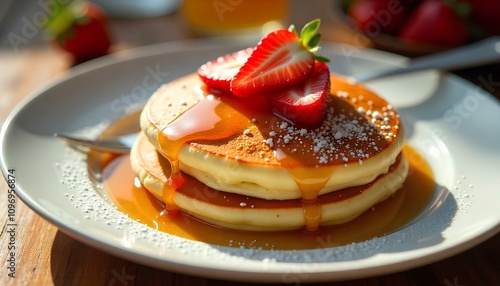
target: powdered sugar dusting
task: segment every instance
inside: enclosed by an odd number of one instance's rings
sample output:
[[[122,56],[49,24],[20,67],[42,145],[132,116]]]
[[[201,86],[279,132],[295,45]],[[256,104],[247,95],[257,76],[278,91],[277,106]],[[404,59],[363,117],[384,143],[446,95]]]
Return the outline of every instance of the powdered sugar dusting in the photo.
[[[399,133],[400,125],[399,116],[395,109],[389,104],[375,95],[361,92],[352,92],[340,90],[329,98],[325,118],[319,126],[313,127],[306,127],[295,125],[292,120],[282,118],[269,122],[265,122],[266,126],[255,127],[262,132],[261,146],[254,149],[281,151],[274,154],[286,154],[287,157],[300,158],[302,164],[306,166],[317,166],[323,165],[334,166],[347,166],[351,164],[360,164],[381,152],[396,139]],[[280,162],[280,159],[266,156],[266,162],[276,159]],[[254,124],[257,120],[251,120]]]
[[[306,158],[315,158],[318,164],[346,164],[353,162],[361,164],[365,160],[378,153],[385,146],[396,139],[399,122],[399,116],[390,105],[376,107],[372,101],[367,112],[363,106],[351,106],[346,103],[350,97],[349,93],[343,91],[336,94],[340,99],[331,104],[327,110],[323,123],[318,127],[311,129],[295,126],[284,121],[278,121],[272,126],[269,139],[263,141],[268,145],[283,149],[289,149],[293,154],[295,150],[304,154]],[[298,148],[289,147],[291,144],[295,144]],[[361,104],[361,98],[355,100]],[[304,146],[311,146],[310,150]]]
[[[463,174],[456,182],[453,188],[455,199],[457,200],[457,204],[460,209],[465,212],[472,206],[474,195],[472,192],[474,187],[471,183],[467,183],[467,177]]]

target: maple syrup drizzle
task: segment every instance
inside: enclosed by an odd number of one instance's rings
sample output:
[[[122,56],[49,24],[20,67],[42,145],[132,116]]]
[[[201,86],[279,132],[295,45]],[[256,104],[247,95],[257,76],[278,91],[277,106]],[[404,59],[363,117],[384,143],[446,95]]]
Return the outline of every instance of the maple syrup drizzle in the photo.
[[[269,123],[278,120],[277,116],[262,106],[248,106],[245,101],[241,102],[230,98],[218,97],[209,94],[205,91],[204,95],[200,100],[163,129],[159,131],[158,138],[160,150],[170,163],[172,171],[162,191],[162,197],[165,203],[167,211],[175,212],[179,210],[173,200],[175,192],[182,185],[184,181],[179,165],[178,153],[184,144],[197,141],[218,141],[241,133],[252,124],[251,116],[259,118],[257,125],[261,124],[260,129],[265,129]],[[321,222],[321,207],[316,202],[318,194],[328,181],[334,169],[323,168],[319,170],[311,170],[303,166],[300,160],[289,154],[289,150],[277,148],[276,152],[278,161],[289,171],[302,194],[302,200],[305,228],[309,231],[317,230]]]
[[[304,223],[307,231],[315,231],[318,229],[321,222],[322,215],[321,205],[317,203],[317,198],[320,191],[326,184],[330,178],[333,172],[333,168],[323,168],[313,169],[302,167],[300,161],[296,158],[290,155],[285,154],[286,150],[281,149],[276,150],[276,157],[283,167],[287,169],[292,176],[302,194],[302,206],[304,214]]]
[[[238,133],[243,131],[248,125],[249,119],[229,105],[214,96],[204,96],[194,105],[159,132],[158,135],[160,150],[165,157],[171,163],[171,174],[162,192],[162,196],[166,206],[167,211],[176,211],[178,209],[173,200],[176,189],[183,185],[184,180],[179,165],[179,160],[178,156],[182,146],[189,142],[203,140],[215,141],[233,136]]]

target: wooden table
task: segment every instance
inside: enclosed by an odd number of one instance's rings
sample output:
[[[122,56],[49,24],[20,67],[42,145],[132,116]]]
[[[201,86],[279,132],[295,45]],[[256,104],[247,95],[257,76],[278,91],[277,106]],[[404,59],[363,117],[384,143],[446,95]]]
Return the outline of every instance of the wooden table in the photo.
[[[7,264],[8,253],[7,246],[9,239],[6,228],[7,220],[7,184],[0,179],[0,285],[156,285],[160,283],[176,285],[233,285],[234,282],[214,280],[163,271],[124,260],[88,246],[67,236],[36,214],[20,201],[16,204],[17,228],[16,240],[17,254],[16,279],[8,277]],[[465,252],[432,264],[399,273],[359,280],[322,284],[331,285],[500,285],[500,233],[488,240]],[[31,91],[46,82],[62,75],[71,67],[71,60],[67,55],[45,43],[28,45],[17,51],[8,47],[0,49],[0,124],[4,122],[8,113]],[[111,28],[115,43],[113,50],[121,50],[156,43],[193,37],[177,12],[167,16],[140,20],[112,19]],[[500,99],[500,71],[499,64],[485,67],[461,71],[456,74],[482,86]],[[324,2],[293,1],[290,19],[299,26],[311,18],[325,16]],[[328,28],[324,34],[327,41],[349,42],[354,38],[345,31],[334,25],[325,24]]]

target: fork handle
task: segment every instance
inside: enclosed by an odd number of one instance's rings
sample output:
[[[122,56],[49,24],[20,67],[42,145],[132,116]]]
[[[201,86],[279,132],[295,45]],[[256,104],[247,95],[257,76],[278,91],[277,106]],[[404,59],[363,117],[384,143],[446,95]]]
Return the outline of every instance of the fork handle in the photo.
[[[438,53],[420,57],[409,60],[405,66],[361,74],[357,76],[355,75],[352,77],[357,81],[367,81],[382,77],[398,74],[406,73],[423,70],[431,69],[452,70],[478,66],[498,62],[500,62],[500,36],[495,36],[464,46],[450,50]]]

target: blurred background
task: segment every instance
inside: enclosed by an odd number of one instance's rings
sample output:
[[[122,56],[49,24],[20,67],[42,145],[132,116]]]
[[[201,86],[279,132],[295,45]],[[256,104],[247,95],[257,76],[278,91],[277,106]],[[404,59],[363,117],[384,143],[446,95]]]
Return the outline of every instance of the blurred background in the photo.
[[[294,0],[252,0],[95,0],[89,1],[73,0],[28,0],[22,1],[2,0],[0,4],[0,44],[3,49],[24,49],[46,42],[49,33],[53,32],[57,36],[71,28],[71,20],[63,10],[70,10],[76,22],[80,16],[75,6],[83,6],[87,2],[99,7],[104,14],[98,17],[106,19],[114,50],[189,37],[204,36],[238,35],[270,23],[265,27],[269,30],[274,29],[273,20],[277,20],[286,26],[291,22],[299,26],[310,19],[320,17],[323,21],[323,31],[326,41],[340,41],[358,45],[375,47],[412,56],[430,53],[468,43],[488,36],[500,34],[500,1],[492,0],[325,0],[308,1]]]
[[[469,43],[485,37],[500,34],[500,0],[317,0],[313,1],[293,0],[97,0],[90,1],[76,0],[1,0],[0,5],[0,122],[4,121],[8,113],[17,102],[35,88],[78,64],[107,54],[152,44],[198,37],[231,36],[233,40],[243,39],[253,39],[255,43],[263,34],[280,27],[286,27],[292,22],[299,28],[314,18],[322,18],[321,30],[323,41],[344,43],[362,47],[376,48],[412,57],[433,53]],[[490,65],[479,69],[456,71],[459,75],[481,85],[476,73],[481,72],[487,75],[500,73],[498,65]]]
[[[459,46],[487,37],[500,34],[500,0],[317,0],[313,1],[291,0],[88,0],[1,0],[0,5],[0,125],[14,106],[34,89],[66,72],[76,65],[105,55],[153,44],[200,37],[230,37],[233,41],[250,40],[253,46],[267,32],[294,23],[298,28],[313,19],[320,18],[322,22],[320,29],[323,41],[340,43],[363,47],[380,49],[412,57],[433,53]],[[455,73],[479,85],[484,84],[484,78],[488,79],[486,90],[498,95],[498,88],[491,89],[499,80],[491,77],[500,73],[499,63],[478,68],[456,71]]]

